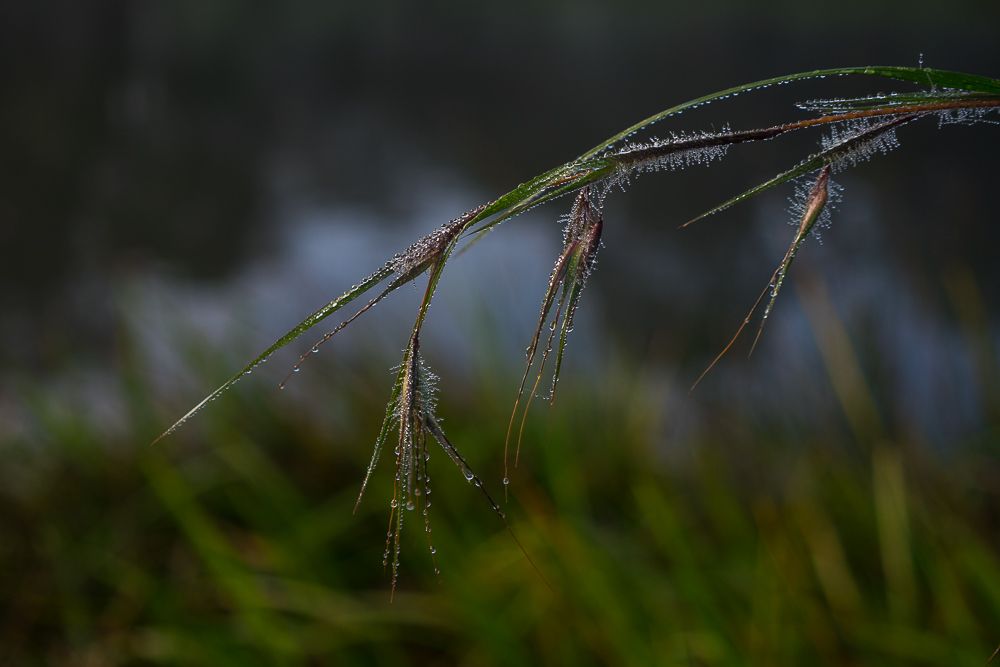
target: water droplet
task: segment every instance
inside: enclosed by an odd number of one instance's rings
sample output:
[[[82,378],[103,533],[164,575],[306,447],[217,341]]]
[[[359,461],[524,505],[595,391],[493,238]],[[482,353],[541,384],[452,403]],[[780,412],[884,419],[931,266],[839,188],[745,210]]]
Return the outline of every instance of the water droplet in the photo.
[[[509,483],[509,478],[505,477],[503,480],[503,484],[506,485],[510,484]]]
[[[435,568],[435,572],[436,574],[440,574],[440,570],[437,568]]]
[[[431,502],[429,500],[425,503],[425,507],[429,507],[431,506]]]
[[[437,553],[436,552],[436,548],[432,546],[430,548],[430,552],[433,554]]]
[[[390,505],[393,508],[397,507],[397,503],[396,499],[392,499]]]
[[[315,354],[316,352],[317,354],[319,350],[318,347],[313,347],[315,348],[312,348],[311,352]]]
[[[406,508],[407,510],[411,510],[411,511],[415,509],[415,505],[412,499],[407,502]]]
[[[296,367],[294,369],[293,367],[293,372],[297,373],[300,372],[300,368]]]
[[[467,480],[467,481],[471,481],[473,479],[474,475],[471,470],[467,469],[463,471],[464,475]]]

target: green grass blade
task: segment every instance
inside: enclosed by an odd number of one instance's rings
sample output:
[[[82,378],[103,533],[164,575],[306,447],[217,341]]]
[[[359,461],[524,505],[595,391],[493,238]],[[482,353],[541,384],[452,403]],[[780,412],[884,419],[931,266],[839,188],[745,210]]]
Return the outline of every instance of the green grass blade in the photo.
[[[520,214],[542,202],[534,199],[544,190],[560,180],[568,171],[572,171],[573,163],[567,163],[551,170],[527,182],[523,183],[513,190],[486,205],[482,211],[466,225],[467,229],[493,215],[500,214],[497,218],[472,231],[463,231],[464,235],[473,235],[476,237],[461,251],[463,252],[476,243],[489,230],[503,221]]]
[[[474,230],[467,232],[467,235],[473,235],[473,239],[460,252],[466,251],[500,223],[556,198],[562,197],[587,185],[607,178],[615,172],[615,162],[604,158],[597,158],[578,163],[570,163],[562,167],[563,171],[550,183],[542,184],[532,196],[508,209],[499,216]],[[559,184],[549,192],[542,193],[546,188],[551,187],[554,182]]]
[[[229,380],[202,400],[152,442],[154,444],[174,431],[205,406],[220,395],[272,354],[327,317],[365,293],[393,273],[391,268],[383,267],[333,301],[316,311],[280,338]]]
[[[1000,80],[964,73],[924,68],[876,66],[859,68],[849,68],[842,72],[846,74],[855,74],[872,75],[908,81],[929,86],[971,91],[981,93],[1000,94]]]
[[[941,70],[904,67],[868,66],[819,70],[783,76],[759,81],[731,88],[686,102],[656,114],[640,122],[613,136],[580,156],[578,162],[593,157],[618,142],[654,123],[666,118],[714,101],[758,89],[787,83],[798,80],[848,75],[862,75],[879,76],[912,82],[926,85],[993,94],[1000,94],[1000,81],[990,78]]]

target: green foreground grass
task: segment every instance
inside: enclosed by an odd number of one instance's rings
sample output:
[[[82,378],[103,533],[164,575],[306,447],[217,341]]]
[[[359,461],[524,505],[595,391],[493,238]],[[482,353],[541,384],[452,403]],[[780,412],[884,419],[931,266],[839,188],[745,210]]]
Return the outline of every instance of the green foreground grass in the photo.
[[[190,427],[150,448],[164,415],[140,398],[152,393],[132,375],[131,433],[114,442],[96,434],[82,414],[51,409],[41,393],[28,402],[46,438],[3,441],[0,457],[6,482],[0,490],[0,663],[7,665],[581,665],[982,665],[1000,640],[1000,567],[996,495],[985,475],[997,452],[988,442],[947,463],[904,441],[862,445],[847,437],[818,432],[795,440],[719,414],[728,435],[706,435],[694,443],[660,442],[656,414],[634,381],[565,384],[546,443],[547,409],[529,417],[521,463],[513,472],[505,511],[516,534],[555,592],[534,571],[478,489],[468,484],[441,450],[432,450],[431,528],[441,583],[437,583],[419,511],[407,513],[400,581],[390,603],[390,576],[382,568],[392,475],[375,475],[357,514],[351,514],[375,433],[384,413],[384,365],[376,372],[337,373],[339,412],[349,416],[334,432],[287,401],[269,404],[259,388],[230,392]],[[492,378],[465,392],[445,392],[440,411],[449,436],[500,500],[503,441],[515,378]],[[666,465],[664,450],[684,451]]]

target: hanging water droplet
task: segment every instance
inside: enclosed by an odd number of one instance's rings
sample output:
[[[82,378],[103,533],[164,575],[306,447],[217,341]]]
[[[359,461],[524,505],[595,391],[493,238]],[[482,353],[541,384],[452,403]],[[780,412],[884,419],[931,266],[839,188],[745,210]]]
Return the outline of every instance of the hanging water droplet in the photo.
[[[436,552],[436,548],[432,546],[430,548],[430,552],[433,554],[437,553]]]
[[[503,480],[503,484],[506,485],[510,484],[509,483],[509,478],[505,477]]]
[[[313,347],[315,348],[312,348],[311,352],[315,354],[316,352],[317,354],[319,350],[318,347]]]
[[[392,499],[390,505],[393,508],[397,507],[397,503],[396,499]]]
[[[467,481],[471,481],[473,479],[474,475],[471,470],[465,469],[463,472],[465,477]]]
[[[425,507],[429,507],[431,506],[431,502],[429,500],[425,503]]]
[[[301,370],[300,369],[299,367],[295,367],[294,369],[293,367],[293,372],[297,373]]]
[[[414,500],[409,500],[406,505],[406,509],[411,511],[415,509],[415,505],[413,501]]]

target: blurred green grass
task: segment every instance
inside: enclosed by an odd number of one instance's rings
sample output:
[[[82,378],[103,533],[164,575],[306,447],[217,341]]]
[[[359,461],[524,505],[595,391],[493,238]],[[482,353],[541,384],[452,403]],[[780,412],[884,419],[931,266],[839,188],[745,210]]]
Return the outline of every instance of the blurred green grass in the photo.
[[[18,390],[36,428],[0,443],[4,484],[0,490],[0,663],[7,665],[791,665],[982,665],[1000,640],[1000,566],[996,494],[983,474],[997,463],[995,442],[966,443],[963,456],[935,457],[918,445],[877,433],[869,439],[817,432],[794,439],[731,414],[715,416],[726,427],[690,443],[661,443],[656,409],[631,370],[614,370],[599,382],[563,382],[550,430],[546,408],[531,414],[505,511],[519,539],[556,592],[552,592],[531,567],[486,501],[439,451],[432,453],[431,534],[441,575],[438,584],[418,512],[406,516],[402,576],[393,600],[381,563],[391,495],[390,463],[383,462],[356,514],[352,510],[389,389],[384,364],[344,366],[317,382],[339,388],[325,395],[347,419],[336,429],[255,386],[235,389],[176,434],[152,447],[147,445],[168,420],[136,358],[119,364],[129,399],[127,432],[113,437],[98,431],[85,414],[55,407],[40,382],[24,380]],[[449,436],[499,500],[502,448],[516,377],[489,372],[474,387],[442,393],[440,412]],[[214,386],[227,370],[202,362],[204,386]],[[193,361],[213,358],[194,350]]]

